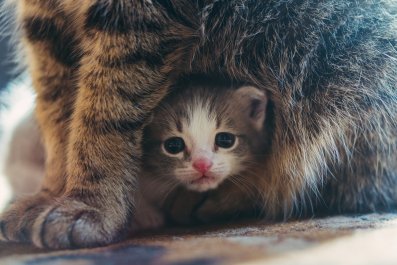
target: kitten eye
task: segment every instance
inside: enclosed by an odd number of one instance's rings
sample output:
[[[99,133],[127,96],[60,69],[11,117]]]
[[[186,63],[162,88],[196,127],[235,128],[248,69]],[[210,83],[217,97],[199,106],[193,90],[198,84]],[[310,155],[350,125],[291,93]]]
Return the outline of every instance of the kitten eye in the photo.
[[[235,141],[236,138],[234,134],[223,132],[222,133],[218,133],[215,137],[215,143],[218,147],[225,148],[230,148],[234,145]]]
[[[167,152],[171,154],[177,154],[181,152],[185,149],[185,144],[183,139],[179,137],[174,137],[167,139],[164,143],[164,147]]]

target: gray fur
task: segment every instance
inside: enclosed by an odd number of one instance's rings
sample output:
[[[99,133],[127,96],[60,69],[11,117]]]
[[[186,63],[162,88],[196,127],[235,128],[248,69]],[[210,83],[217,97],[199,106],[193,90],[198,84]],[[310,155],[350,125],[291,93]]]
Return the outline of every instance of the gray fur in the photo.
[[[190,60],[191,72],[220,73],[257,86],[268,91],[274,104],[275,122],[272,160],[280,163],[275,169],[263,168],[289,188],[280,191],[287,194],[266,195],[266,208],[270,216],[298,214],[306,204],[306,209],[348,212],[385,210],[395,206],[397,199],[396,183],[397,179],[396,135],[397,101],[397,50],[396,12],[397,5],[395,1],[295,0],[279,0],[265,1],[236,0],[232,1],[205,1],[198,18],[200,27],[201,41]]]

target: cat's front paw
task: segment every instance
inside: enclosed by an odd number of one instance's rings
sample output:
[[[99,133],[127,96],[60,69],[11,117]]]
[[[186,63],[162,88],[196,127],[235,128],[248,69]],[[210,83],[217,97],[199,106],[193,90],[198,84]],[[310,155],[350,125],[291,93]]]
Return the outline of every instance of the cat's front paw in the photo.
[[[0,218],[1,238],[8,241],[27,242],[33,242],[37,247],[53,248],[58,249],[88,247],[93,247],[108,244],[117,240],[124,227],[116,223],[121,219],[106,212],[76,200],[67,198],[65,199],[39,201],[35,203],[27,205],[28,200],[22,201],[18,201],[7,210]]]
[[[34,196],[18,200],[11,205],[5,212],[1,214],[0,219],[0,241],[23,242],[30,242],[34,223],[38,216],[48,207],[49,199],[47,195],[43,194],[39,194]]]

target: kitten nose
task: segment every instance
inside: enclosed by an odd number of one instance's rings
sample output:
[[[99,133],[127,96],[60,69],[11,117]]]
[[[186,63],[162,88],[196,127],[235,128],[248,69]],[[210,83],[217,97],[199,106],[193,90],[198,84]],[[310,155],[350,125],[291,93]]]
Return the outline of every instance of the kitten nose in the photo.
[[[193,166],[198,172],[203,173],[207,172],[212,166],[212,161],[206,158],[202,158],[198,159],[193,162]]]

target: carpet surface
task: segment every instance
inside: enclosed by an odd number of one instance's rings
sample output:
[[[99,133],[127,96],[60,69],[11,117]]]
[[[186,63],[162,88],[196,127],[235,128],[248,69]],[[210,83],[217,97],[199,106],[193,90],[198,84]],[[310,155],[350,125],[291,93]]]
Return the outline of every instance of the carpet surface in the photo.
[[[397,214],[392,214],[376,214],[353,216],[337,216],[324,218],[293,221],[282,223],[268,223],[253,221],[230,225],[205,227],[172,229],[135,235],[129,239],[120,243],[102,248],[59,251],[48,251],[34,248],[27,245],[0,243],[0,265],[23,265],[72,265],[87,265],[96,264],[101,265],[150,264],[185,265],[240,264],[353,264],[397,264]]]

